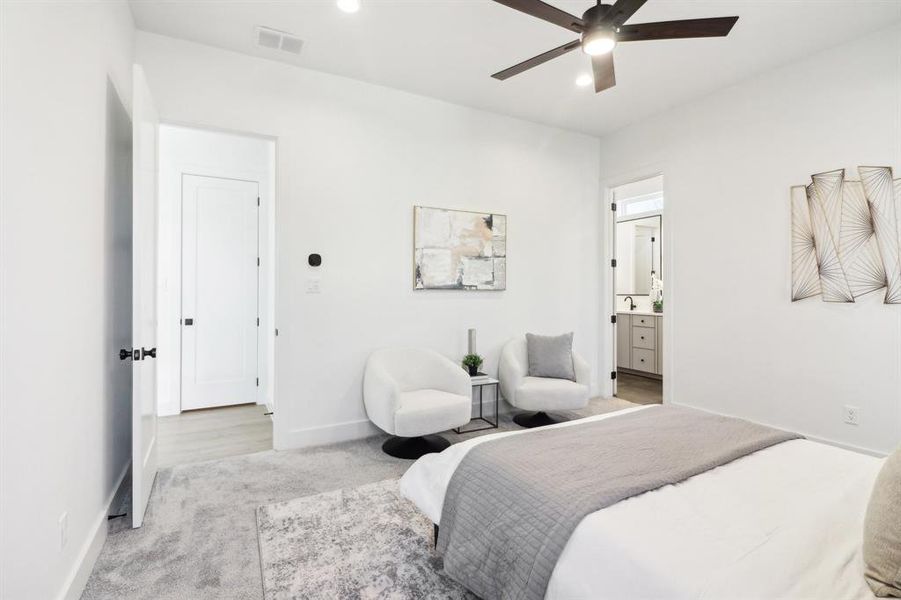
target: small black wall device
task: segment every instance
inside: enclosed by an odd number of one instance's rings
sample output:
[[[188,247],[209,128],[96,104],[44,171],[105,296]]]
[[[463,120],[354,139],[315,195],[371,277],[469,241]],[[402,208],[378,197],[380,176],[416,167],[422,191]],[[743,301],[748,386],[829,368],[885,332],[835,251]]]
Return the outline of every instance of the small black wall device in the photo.
[[[322,264],[322,257],[318,254],[314,253],[309,255],[308,259],[308,263],[310,266],[317,267]]]

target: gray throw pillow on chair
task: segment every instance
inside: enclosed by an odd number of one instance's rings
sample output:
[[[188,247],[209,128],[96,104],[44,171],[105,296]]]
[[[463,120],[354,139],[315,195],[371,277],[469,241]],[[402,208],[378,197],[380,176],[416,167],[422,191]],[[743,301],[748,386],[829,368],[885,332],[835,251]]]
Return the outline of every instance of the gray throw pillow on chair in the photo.
[[[564,379],[575,381],[575,375],[572,348],[573,332],[557,336],[545,336],[526,333],[528,360],[528,376]]]

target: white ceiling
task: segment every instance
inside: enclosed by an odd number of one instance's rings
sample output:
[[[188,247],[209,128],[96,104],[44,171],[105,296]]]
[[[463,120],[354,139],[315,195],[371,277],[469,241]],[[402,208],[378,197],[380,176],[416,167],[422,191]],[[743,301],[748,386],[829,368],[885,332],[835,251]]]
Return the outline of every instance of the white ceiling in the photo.
[[[130,0],[138,29],[277,60],[572,130],[601,135],[668,108],[732,84],[757,73],[882,28],[901,18],[901,0],[650,0],[629,23],[689,18],[739,15],[739,21],[728,38],[625,43],[615,49],[617,86],[600,94],[573,85],[577,75],[589,71],[589,59],[578,50],[504,82],[490,78],[490,74],[575,38],[573,33],[488,0],[362,0],[362,9],[356,14],[341,13],[333,0],[272,1],[268,0]],[[305,40],[300,57],[256,48],[254,28],[258,24],[290,32]],[[579,16],[592,3],[561,0],[552,4]]]

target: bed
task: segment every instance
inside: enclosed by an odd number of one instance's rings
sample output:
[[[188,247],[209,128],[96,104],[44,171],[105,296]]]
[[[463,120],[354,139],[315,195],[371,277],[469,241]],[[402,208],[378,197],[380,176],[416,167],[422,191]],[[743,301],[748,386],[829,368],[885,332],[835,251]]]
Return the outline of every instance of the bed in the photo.
[[[698,598],[812,598],[874,599],[863,576],[862,529],[868,498],[883,460],[799,438],[780,443],[682,481],[623,500],[581,519],[554,566],[545,597],[549,599]],[[455,445],[441,453],[426,455],[412,465],[400,481],[401,493],[413,502],[432,522],[440,525],[445,494],[452,476],[465,455],[477,445],[507,436],[531,434],[535,429],[481,436]],[[658,408],[638,407],[552,426],[559,429],[594,420],[614,419],[632,412]]]

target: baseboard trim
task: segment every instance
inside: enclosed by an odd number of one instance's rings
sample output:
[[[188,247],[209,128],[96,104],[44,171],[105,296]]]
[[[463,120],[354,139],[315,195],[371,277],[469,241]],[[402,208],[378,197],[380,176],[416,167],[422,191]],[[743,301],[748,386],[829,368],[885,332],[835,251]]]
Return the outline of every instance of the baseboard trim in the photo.
[[[888,456],[888,453],[876,450],[817,436],[789,428],[784,425],[778,425],[761,421],[754,421],[760,424],[770,427],[781,429],[789,429],[803,436],[808,440],[875,457],[882,458]],[[678,402],[668,402],[667,404],[700,410],[718,415],[736,418],[748,418],[711,410]]]
[[[621,367],[617,367],[617,372],[623,372],[623,373],[639,377],[643,377],[647,379],[662,381],[663,377],[662,374],[653,373]]]
[[[173,416],[181,414],[180,408],[176,405],[168,405],[158,404],[157,417]]]
[[[322,445],[364,438],[379,434],[380,430],[368,420],[357,420],[316,427],[289,430],[284,436],[280,436],[277,450],[291,449]]]
[[[57,597],[60,600],[78,600],[82,594],[105,542],[108,530],[108,516],[117,493],[131,467],[131,461],[129,461],[119,475],[113,488],[108,496],[104,507],[96,518],[89,538],[84,542],[78,556],[77,560]]]
[[[833,446],[847,450],[879,458],[884,458],[888,456],[888,453],[882,452],[875,450],[858,446],[807,434],[800,432],[806,439],[820,443]]]

